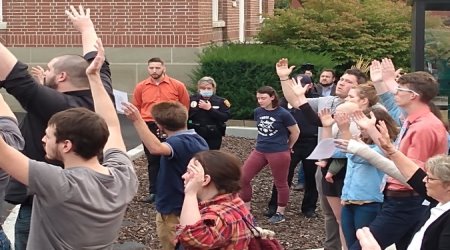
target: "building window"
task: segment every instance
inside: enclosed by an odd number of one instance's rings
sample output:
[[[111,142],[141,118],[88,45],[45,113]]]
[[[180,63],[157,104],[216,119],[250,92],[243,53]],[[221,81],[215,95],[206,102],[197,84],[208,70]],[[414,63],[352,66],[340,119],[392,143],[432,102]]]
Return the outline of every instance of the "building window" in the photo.
[[[6,29],[6,22],[3,21],[3,2],[4,1],[0,0],[0,30],[2,29]]]
[[[259,0],[258,3],[259,4],[258,9],[259,20],[261,24],[264,20],[264,14],[267,14],[268,12],[268,0]]]
[[[219,0],[212,0],[212,23],[213,27],[225,27],[225,21],[219,19]]]

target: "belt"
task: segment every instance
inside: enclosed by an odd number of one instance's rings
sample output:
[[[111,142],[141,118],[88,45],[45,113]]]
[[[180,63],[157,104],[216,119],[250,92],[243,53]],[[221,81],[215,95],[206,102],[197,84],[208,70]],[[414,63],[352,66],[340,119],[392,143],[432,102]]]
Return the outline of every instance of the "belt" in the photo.
[[[408,197],[421,196],[418,193],[412,190],[387,190],[387,188],[384,192],[384,195],[388,197]]]

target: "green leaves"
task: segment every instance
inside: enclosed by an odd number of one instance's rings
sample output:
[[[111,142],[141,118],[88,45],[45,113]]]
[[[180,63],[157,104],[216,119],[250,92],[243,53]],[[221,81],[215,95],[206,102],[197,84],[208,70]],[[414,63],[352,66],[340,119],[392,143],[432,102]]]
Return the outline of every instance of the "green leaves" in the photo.
[[[268,44],[273,44],[285,46],[294,46],[305,51],[329,54],[340,66],[340,70],[344,70],[347,65],[351,64],[362,54],[364,58],[372,59],[390,56],[398,67],[409,68],[410,62],[411,32],[411,7],[402,2],[395,2],[383,0],[367,0],[363,1],[355,0],[303,0],[304,9],[290,9],[277,12],[277,15],[265,21],[263,26],[258,36],[259,41]]]

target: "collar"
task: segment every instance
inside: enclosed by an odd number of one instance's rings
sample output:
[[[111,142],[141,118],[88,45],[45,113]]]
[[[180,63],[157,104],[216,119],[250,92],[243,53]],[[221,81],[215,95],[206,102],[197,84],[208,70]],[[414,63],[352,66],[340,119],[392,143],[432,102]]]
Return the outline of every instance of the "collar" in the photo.
[[[169,136],[167,137],[169,137],[185,134],[196,134],[195,130],[193,129],[187,129],[185,130],[177,131],[172,134]]]
[[[218,195],[212,199],[204,201],[201,201],[199,204],[200,209],[211,205],[223,203],[228,202],[232,202],[237,196],[237,194],[233,194],[227,193],[228,194],[224,194]]]
[[[427,106],[424,107],[418,110],[413,113],[408,115],[406,121],[408,121],[410,124],[414,122],[421,117],[431,112],[429,107]]]
[[[153,78],[151,76],[149,77],[145,80],[144,84],[149,85],[147,84],[157,85]],[[166,74],[159,84],[165,83],[169,83],[170,81],[170,79],[168,75]]]

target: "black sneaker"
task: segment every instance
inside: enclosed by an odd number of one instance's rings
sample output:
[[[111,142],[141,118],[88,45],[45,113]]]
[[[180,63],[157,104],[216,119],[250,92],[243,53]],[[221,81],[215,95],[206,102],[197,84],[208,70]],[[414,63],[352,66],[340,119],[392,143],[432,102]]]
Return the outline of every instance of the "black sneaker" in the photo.
[[[303,215],[307,218],[313,218],[317,217],[316,213],[313,211],[306,211],[308,212],[303,212]]]

